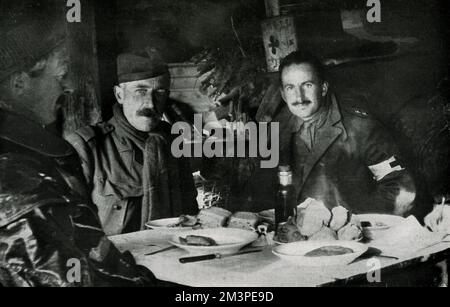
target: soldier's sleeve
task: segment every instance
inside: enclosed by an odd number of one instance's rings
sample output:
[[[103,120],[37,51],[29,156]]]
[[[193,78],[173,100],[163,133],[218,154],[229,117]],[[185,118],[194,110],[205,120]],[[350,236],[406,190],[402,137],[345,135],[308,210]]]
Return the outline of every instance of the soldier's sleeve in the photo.
[[[382,212],[386,212],[398,215],[404,215],[411,211],[416,194],[415,185],[413,179],[402,161],[398,147],[396,146],[392,137],[388,134],[387,130],[374,120],[368,119],[365,122],[365,127],[361,143],[362,151],[362,158],[377,184],[377,187],[373,194],[367,197],[370,207],[375,211]]]
[[[91,266],[95,273],[94,282],[97,286],[133,286],[155,286],[156,280],[152,272],[145,268],[137,265],[134,258],[130,252],[121,253],[117,248],[106,236],[101,228],[100,223],[96,214],[89,205],[78,204],[77,207],[77,213],[72,216],[74,227],[74,238],[77,245],[87,256],[91,262]]]
[[[86,182],[90,188],[92,184],[92,180],[94,173],[94,167],[93,154],[91,149],[88,143],[96,136],[94,131],[91,127],[87,127],[79,130],[71,134],[67,137],[67,141],[70,143],[77,153],[80,159],[83,172]]]

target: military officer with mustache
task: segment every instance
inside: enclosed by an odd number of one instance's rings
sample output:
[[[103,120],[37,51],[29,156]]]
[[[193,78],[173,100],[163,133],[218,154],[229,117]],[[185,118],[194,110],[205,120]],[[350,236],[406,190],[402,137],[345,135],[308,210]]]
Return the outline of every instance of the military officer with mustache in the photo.
[[[355,213],[385,213],[408,216],[413,208],[416,192],[414,182],[399,155],[399,151],[388,133],[382,125],[360,108],[342,108],[335,95],[331,93],[322,63],[311,54],[304,52],[294,52],[285,58],[280,65],[281,96],[287,105],[285,111],[288,118],[280,136],[281,152],[281,163],[290,164],[293,169],[293,179],[299,203],[310,197],[323,201],[326,206],[330,208],[340,205],[347,207]]]
[[[196,199],[197,194],[189,164],[184,158],[175,159],[170,152],[170,145],[175,136],[171,136],[171,126],[165,118],[169,96],[170,78],[168,67],[161,58],[160,54],[153,49],[148,48],[144,51],[122,54],[117,59],[119,84],[114,89],[117,104],[113,107],[114,115],[108,122],[83,128],[67,138],[81,157],[85,177],[90,186],[92,199],[97,206],[104,230],[108,235],[112,235],[137,231],[145,229],[145,225],[149,220],[179,216],[183,214],[196,214],[198,210]]]

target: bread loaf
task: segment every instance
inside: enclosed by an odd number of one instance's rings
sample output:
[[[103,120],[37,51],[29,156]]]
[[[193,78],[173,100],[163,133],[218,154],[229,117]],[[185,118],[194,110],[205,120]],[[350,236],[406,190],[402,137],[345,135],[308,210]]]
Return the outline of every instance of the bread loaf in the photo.
[[[338,239],[341,240],[345,240],[349,241],[356,240],[361,240],[363,237],[363,233],[361,227],[354,221],[352,221],[338,231]]]
[[[236,212],[230,217],[228,227],[233,228],[235,228],[247,230],[255,230],[258,224],[259,220],[258,216],[256,213],[246,212]]]
[[[345,208],[341,206],[337,206],[339,207],[334,207],[331,212],[332,212],[332,218],[330,224],[330,228],[335,231],[339,230],[346,225],[349,221],[349,211]]]
[[[328,226],[330,222],[332,217],[331,213],[322,202],[312,199],[308,199],[302,204],[297,207],[297,218],[296,222],[301,234],[308,237],[313,235],[320,231],[323,226]]]
[[[338,237],[336,232],[329,228],[324,226],[320,231],[314,234],[308,238],[308,240],[315,241],[331,241],[338,240]]]
[[[229,211],[225,209],[217,207],[213,207],[206,209],[202,209],[199,213],[197,217],[202,228],[214,228],[225,227],[228,221],[228,220],[232,213]]]

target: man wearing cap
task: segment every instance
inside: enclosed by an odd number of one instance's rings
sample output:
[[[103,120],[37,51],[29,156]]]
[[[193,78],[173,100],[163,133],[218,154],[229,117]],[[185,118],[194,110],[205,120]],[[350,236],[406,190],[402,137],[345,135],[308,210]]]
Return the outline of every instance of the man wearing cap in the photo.
[[[97,205],[103,228],[108,235],[120,234],[144,229],[147,222],[154,219],[174,217],[184,214],[196,214],[198,210],[196,199],[196,193],[191,170],[186,160],[173,158],[170,149],[172,140],[170,124],[164,120],[169,94],[170,78],[167,66],[155,50],[148,49],[140,52],[121,54],[117,60],[119,85],[114,88],[117,104],[113,106],[114,117],[107,122],[81,129],[67,138],[81,157],[84,174],[92,192],[92,200]]]
[[[70,144],[54,134],[53,124],[57,119],[57,100],[61,95],[72,91],[68,70],[68,54],[65,48],[65,24],[58,23],[44,6],[38,6],[39,1],[0,2],[0,102],[0,286],[24,287],[123,286],[152,285],[155,279],[146,269],[136,266],[131,254],[122,255],[104,235],[95,208],[88,195],[78,157]]]

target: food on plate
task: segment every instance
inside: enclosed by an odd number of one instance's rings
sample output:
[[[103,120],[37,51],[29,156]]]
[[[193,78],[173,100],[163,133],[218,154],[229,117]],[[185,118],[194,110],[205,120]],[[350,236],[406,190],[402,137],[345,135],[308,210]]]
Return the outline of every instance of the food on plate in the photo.
[[[215,228],[222,227],[226,226],[227,223],[229,218],[232,214],[231,212],[225,209],[217,207],[213,207],[206,209],[202,209],[197,216],[199,224],[200,223],[203,229],[204,228]]]
[[[275,235],[274,240],[280,243],[288,243],[300,241],[306,241],[307,237],[302,235],[299,230],[297,226],[293,221],[291,218],[285,223],[280,225],[277,232],[276,237]]]
[[[203,236],[189,235],[185,237],[187,238],[179,237],[181,243],[185,245],[196,246],[217,246],[218,244],[211,238]]]
[[[296,222],[301,234],[308,237],[313,235],[321,230],[323,226],[328,226],[331,220],[332,215],[330,211],[323,203],[323,202],[312,199],[309,199],[297,207],[297,218]]]
[[[340,246],[324,246],[313,250],[309,252],[304,255],[306,257],[312,257],[331,256],[335,256],[349,254],[354,252],[352,249]]]
[[[315,241],[353,240],[358,240],[362,239],[363,235],[361,224],[357,217],[344,207],[340,206],[334,208],[330,210],[320,201],[309,199],[297,207],[297,216],[289,219],[287,223],[280,228],[277,234],[276,240],[283,243],[308,240]]]
[[[181,215],[177,223],[174,223],[167,226],[167,227],[171,228],[180,227],[195,227],[198,223],[198,218],[195,216],[185,215]]]
[[[350,218],[350,214],[348,210],[345,208],[341,206],[336,206],[338,207],[334,207],[331,211],[332,214],[332,218],[330,224],[330,228],[335,231],[337,231],[343,227],[347,224]]]
[[[353,241],[353,240],[357,241],[362,239],[363,238],[363,234],[362,230],[360,226],[354,223],[351,222],[345,226],[338,231],[338,239],[341,240]]]
[[[333,230],[327,227],[323,226],[321,230],[318,232],[309,237],[308,236],[308,240],[313,241],[329,241],[338,240],[338,236],[336,232]]]
[[[246,212],[237,212],[230,216],[228,227],[231,228],[235,228],[247,230],[255,230],[257,227],[259,220],[258,216],[256,213]]]

